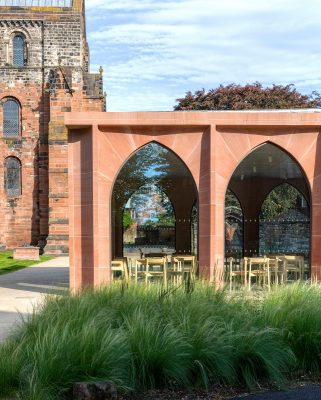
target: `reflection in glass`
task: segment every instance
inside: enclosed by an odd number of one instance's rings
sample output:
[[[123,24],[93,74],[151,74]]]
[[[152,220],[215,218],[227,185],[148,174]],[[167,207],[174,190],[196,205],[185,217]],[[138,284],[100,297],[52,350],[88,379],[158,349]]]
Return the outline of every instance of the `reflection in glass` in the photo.
[[[197,202],[195,202],[192,209],[191,218],[191,228],[192,248],[192,254],[197,255],[198,253],[198,206]]]
[[[228,189],[226,194],[225,203],[225,247],[226,257],[233,257],[237,258],[242,257],[243,253],[243,212],[240,204],[237,198],[232,191]]]
[[[181,159],[168,149],[155,142],[151,142],[135,152],[123,166],[115,182],[112,199],[113,235],[113,257],[128,256],[128,253],[159,253],[163,250],[168,253],[181,253],[190,254],[192,250],[197,248],[194,242],[192,246],[192,208],[197,199],[197,193],[193,177]],[[197,219],[197,206],[193,216]]]
[[[308,271],[310,254],[310,194],[308,182],[298,162],[285,151],[272,143],[268,142],[259,146],[246,156],[235,170],[229,182],[226,196],[225,239],[227,257],[240,253],[245,257],[271,256],[272,257],[285,255],[304,256],[306,272]]]
[[[297,189],[290,185],[285,183],[272,190],[263,203],[260,215],[260,254],[286,254],[303,255],[307,258],[309,257],[310,239],[310,208],[305,198]]]
[[[154,247],[163,246],[174,252],[175,248],[175,214],[171,202],[164,192],[158,187],[154,185],[145,185],[136,191],[130,198],[126,204],[123,212],[124,244],[124,252],[127,253],[134,246],[147,246]]]

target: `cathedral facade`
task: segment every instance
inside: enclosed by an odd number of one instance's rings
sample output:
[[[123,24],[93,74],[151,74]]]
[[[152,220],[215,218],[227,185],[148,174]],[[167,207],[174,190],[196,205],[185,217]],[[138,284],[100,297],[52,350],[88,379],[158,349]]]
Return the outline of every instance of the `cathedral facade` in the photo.
[[[38,245],[46,253],[59,255],[68,253],[68,142],[67,131],[64,124],[64,113],[72,111],[103,111],[105,106],[101,73],[93,74],[89,73],[89,53],[86,36],[84,0],[0,0],[0,246],[10,248],[20,245]]]

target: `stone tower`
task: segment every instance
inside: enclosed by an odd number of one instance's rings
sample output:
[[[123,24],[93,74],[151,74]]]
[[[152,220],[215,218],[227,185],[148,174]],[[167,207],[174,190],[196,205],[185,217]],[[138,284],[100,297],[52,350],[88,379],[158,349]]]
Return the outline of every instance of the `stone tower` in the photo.
[[[0,244],[10,248],[23,244],[39,245],[46,253],[57,254],[68,254],[68,190],[67,131],[63,123],[64,112],[77,111],[103,111],[104,101],[101,74],[89,74],[89,53],[86,37],[84,0],[0,0]]]

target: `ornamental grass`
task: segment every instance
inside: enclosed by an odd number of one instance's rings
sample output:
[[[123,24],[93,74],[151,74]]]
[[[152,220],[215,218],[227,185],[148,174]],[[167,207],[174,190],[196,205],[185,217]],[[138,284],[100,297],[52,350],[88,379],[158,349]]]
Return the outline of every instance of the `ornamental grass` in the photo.
[[[5,398],[16,395],[23,400],[54,400],[70,398],[70,390],[74,382],[111,380],[120,392],[141,392],[146,390],[168,388],[209,389],[217,384],[242,386],[252,390],[264,383],[279,387],[295,372],[321,374],[321,289],[318,285],[296,284],[275,288],[265,296],[255,298],[231,294],[222,290],[216,290],[207,283],[198,282],[194,285],[167,288],[154,284],[147,286],[140,284],[124,285],[120,284],[58,297],[49,297],[31,316],[24,320],[16,330],[0,347],[0,397]]]

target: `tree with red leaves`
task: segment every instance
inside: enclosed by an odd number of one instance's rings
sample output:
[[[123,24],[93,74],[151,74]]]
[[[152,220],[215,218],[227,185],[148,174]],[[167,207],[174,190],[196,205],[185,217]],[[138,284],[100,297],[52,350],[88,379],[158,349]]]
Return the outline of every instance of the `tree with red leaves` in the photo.
[[[189,91],[184,98],[177,99],[178,104],[174,107],[174,111],[205,110],[235,110],[286,109],[321,108],[321,97],[319,93],[315,91],[308,95],[304,95],[298,92],[293,84],[285,85],[274,85],[271,87],[263,87],[261,83],[257,82],[243,86],[235,84],[222,85],[207,92],[203,89],[193,93]]]

